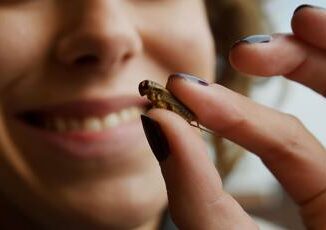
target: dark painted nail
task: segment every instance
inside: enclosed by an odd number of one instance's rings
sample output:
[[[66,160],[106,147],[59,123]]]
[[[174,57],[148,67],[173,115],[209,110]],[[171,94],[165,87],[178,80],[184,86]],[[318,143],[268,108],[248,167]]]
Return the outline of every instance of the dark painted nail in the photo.
[[[255,44],[256,43],[267,43],[271,41],[272,40],[272,36],[268,35],[250,35],[252,36],[248,36],[241,39],[235,42],[233,46],[234,47],[241,43]]]
[[[294,14],[295,14],[299,11],[303,9],[308,8],[320,9],[324,10],[326,9],[318,6],[317,6],[306,4],[304,4],[299,6],[294,10]]]
[[[196,77],[195,76],[184,73],[176,73],[171,75],[170,74],[169,80],[173,80],[175,78],[182,79],[195,83],[205,86],[208,86],[209,84],[209,83],[200,78]]]
[[[169,145],[167,139],[158,123],[149,117],[145,115],[141,115],[141,119],[144,131],[150,146],[155,156],[159,162],[166,160],[168,158],[170,150],[169,149]]]

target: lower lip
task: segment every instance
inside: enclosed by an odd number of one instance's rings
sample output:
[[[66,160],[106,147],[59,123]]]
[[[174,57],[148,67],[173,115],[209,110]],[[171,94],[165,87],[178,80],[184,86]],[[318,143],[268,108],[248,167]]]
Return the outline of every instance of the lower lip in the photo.
[[[59,149],[61,151],[54,151],[65,156],[81,160],[107,157],[111,155],[119,155],[119,157],[123,157],[125,155],[130,155],[132,151],[129,149],[139,144],[144,135],[141,126],[140,119],[136,119],[127,123],[123,123],[115,127],[106,130],[93,132],[91,131],[83,131],[65,132],[61,133],[35,127],[25,123],[25,122],[16,119],[17,128],[24,134],[26,135],[26,140],[30,140],[33,142],[38,142],[43,141],[51,146],[55,149]]]

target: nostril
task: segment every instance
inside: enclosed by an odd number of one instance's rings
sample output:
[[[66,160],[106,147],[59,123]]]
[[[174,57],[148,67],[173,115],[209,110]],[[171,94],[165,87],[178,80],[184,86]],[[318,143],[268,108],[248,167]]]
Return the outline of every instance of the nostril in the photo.
[[[85,55],[83,56],[82,56],[76,59],[74,63],[78,65],[91,65],[98,64],[99,62],[99,58],[97,56],[93,55]]]

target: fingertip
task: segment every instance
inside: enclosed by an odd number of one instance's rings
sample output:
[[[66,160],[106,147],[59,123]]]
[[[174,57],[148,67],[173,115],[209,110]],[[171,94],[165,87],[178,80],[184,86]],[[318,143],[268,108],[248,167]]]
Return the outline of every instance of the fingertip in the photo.
[[[251,61],[255,61],[258,57],[263,55],[262,50],[263,49],[267,47],[269,47],[265,45],[273,40],[273,36],[269,35],[252,35],[243,38],[237,41],[233,46],[229,55],[230,62],[233,67],[242,72],[249,73],[253,71],[258,71],[257,66],[252,64],[251,65]],[[254,67],[254,69],[251,68]]]
[[[238,42],[238,43],[235,44],[230,51],[229,56],[229,60],[232,67],[237,70],[241,72],[248,72],[246,64],[245,66],[242,60],[245,60],[243,59],[247,58],[247,48],[241,45],[243,44]]]
[[[233,48],[239,45],[244,44],[254,44],[265,43],[269,43],[273,38],[273,37],[269,35],[265,35],[262,34],[258,35],[252,35],[244,37],[234,43]]]
[[[173,112],[160,109],[153,109],[148,112],[148,116],[154,120],[159,124],[162,131],[165,135],[168,143],[170,153],[168,158],[160,163],[163,175],[166,181],[168,188],[177,187],[181,186],[185,193],[190,192],[192,186],[196,188],[195,181],[202,181],[199,183],[206,183],[214,177],[214,184],[218,178],[219,178],[214,166],[209,157],[206,144],[194,129],[182,118]],[[201,170],[203,166],[206,170]],[[209,173],[205,172],[207,169]],[[200,179],[194,179],[196,178],[202,178]],[[174,184],[178,182],[178,185]]]
[[[211,84],[202,78],[188,73],[184,73],[178,72],[180,73],[175,73],[170,75],[167,82],[166,87],[169,90],[174,88],[175,82],[182,81],[199,85],[204,86],[208,86]]]
[[[324,10],[326,9],[322,7],[309,4],[303,4],[299,6],[294,10],[293,16],[297,15],[299,13],[304,12],[304,10],[309,9],[313,9]]]
[[[299,38],[307,43],[320,48],[324,49],[326,48],[324,40],[325,40],[326,32],[325,28],[324,23],[326,19],[326,10],[322,7],[311,5],[306,5],[306,4],[298,7],[295,11],[291,20],[291,26],[294,34]]]
[[[233,47],[230,51],[229,56],[230,63],[232,67],[239,71],[247,74],[266,75],[266,69],[267,63],[265,63],[266,57],[266,50],[268,49],[268,45],[264,43],[249,43],[245,41],[239,41]]]
[[[141,115],[141,119],[144,131],[149,144],[152,151],[158,161],[161,162],[167,159],[170,153],[170,150],[168,141],[165,134],[164,133],[161,128],[160,124],[150,117],[146,115]]]
[[[170,150],[174,156],[174,157],[178,158],[187,156],[181,153],[189,151],[193,147],[201,149],[205,148],[205,145],[201,141],[197,134],[189,124],[187,121],[177,114],[171,111],[163,109],[152,109],[148,111],[147,115],[157,122],[160,126],[166,137],[170,147]]]
[[[234,47],[231,51],[229,55],[231,65],[237,70],[244,73],[257,76],[274,76],[285,75],[293,71],[306,57],[306,46],[295,38],[295,36],[286,34],[274,34],[268,43],[242,43]]]
[[[293,15],[291,19],[291,27],[294,33],[299,35],[303,32],[304,26],[306,23],[306,16],[309,15],[309,12],[306,10],[312,7],[311,6],[306,4],[304,5],[302,5],[296,8]]]

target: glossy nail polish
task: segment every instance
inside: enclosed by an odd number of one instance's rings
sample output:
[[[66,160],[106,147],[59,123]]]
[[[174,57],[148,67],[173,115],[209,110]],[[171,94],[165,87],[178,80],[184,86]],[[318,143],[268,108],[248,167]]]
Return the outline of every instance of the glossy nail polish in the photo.
[[[299,6],[294,10],[294,14],[298,13],[297,12],[302,10],[303,9],[311,8],[324,10],[326,9],[318,6],[317,6],[306,4],[304,4]]]
[[[181,79],[192,82],[193,83],[199,84],[204,86],[208,86],[209,84],[209,83],[200,78],[196,77],[195,76],[184,73],[177,73],[170,75],[169,80],[169,81],[175,79]]]
[[[234,43],[233,47],[237,46],[238,44],[245,43],[251,44],[262,43],[267,43],[271,41],[272,40],[272,36],[268,35],[250,35],[252,36],[248,36],[243,38],[239,40]]]
[[[145,115],[141,115],[141,119],[143,127],[146,137],[153,152],[156,158],[159,162],[166,160],[168,158],[170,150],[169,149],[169,145],[167,139],[160,126],[159,123],[158,123],[149,117]]]

